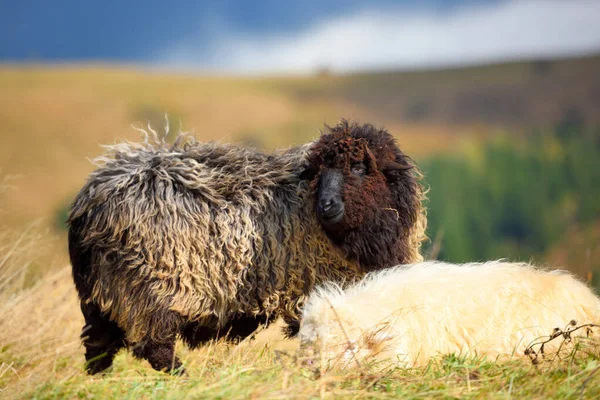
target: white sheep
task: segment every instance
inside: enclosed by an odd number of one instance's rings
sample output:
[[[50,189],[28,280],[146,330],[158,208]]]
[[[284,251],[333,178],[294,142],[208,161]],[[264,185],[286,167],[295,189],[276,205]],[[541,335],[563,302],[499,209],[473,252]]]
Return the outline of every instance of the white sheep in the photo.
[[[511,263],[500,261],[459,265],[432,261],[405,266],[400,266],[372,273],[359,283],[345,290],[334,284],[316,289],[309,297],[304,309],[300,333],[301,347],[306,358],[313,360],[318,355],[330,365],[355,366],[367,359],[393,361],[407,367],[423,365],[435,356],[453,353],[459,355],[485,357],[493,359],[524,355],[526,349],[534,340],[549,336],[555,328],[563,328],[573,320],[577,324],[600,323],[600,299],[583,283],[565,271],[545,271],[523,263]],[[563,340],[555,340],[545,345],[546,355],[555,349]],[[586,335],[588,329],[579,329],[572,335]]]

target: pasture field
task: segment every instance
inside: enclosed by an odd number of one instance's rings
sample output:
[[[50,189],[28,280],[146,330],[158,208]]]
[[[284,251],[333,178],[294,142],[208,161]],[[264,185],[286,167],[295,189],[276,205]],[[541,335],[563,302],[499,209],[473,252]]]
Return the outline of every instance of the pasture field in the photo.
[[[31,231],[14,236],[8,234],[3,237],[3,253],[11,256],[1,261],[0,330],[0,398],[13,399],[27,398],[38,399],[142,399],[215,398],[228,399],[347,398],[351,399],[420,398],[598,398],[600,394],[600,358],[580,352],[550,364],[534,365],[529,359],[498,362],[452,355],[442,357],[419,369],[381,368],[375,365],[364,365],[358,370],[334,370],[318,373],[305,367],[296,359],[298,340],[283,340],[276,325],[258,334],[257,338],[234,345],[218,342],[190,352],[179,343],[178,349],[187,370],[186,377],[174,377],[152,370],[146,362],[135,360],[130,353],[120,352],[111,371],[101,376],[88,376],[83,371],[83,349],[77,337],[83,323],[68,267],[61,267],[48,272],[31,283],[27,283],[27,269],[21,266],[34,264],[44,240]]]
[[[469,175],[469,184],[488,181],[481,166],[502,172],[503,155],[511,153],[513,147],[489,147],[491,164],[480,161],[481,149],[495,136],[504,136],[518,149],[530,126],[553,126],[571,109],[588,124],[600,124],[600,80],[597,73],[600,57],[556,62],[521,63],[447,71],[330,76],[262,78],[206,77],[99,65],[77,66],[0,66],[0,398],[142,398],[282,398],[596,398],[600,397],[600,358],[580,352],[552,364],[533,365],[528,359],[499,362],[449,355],[418,369],[386,368],[367,365],[357,371],[330,370],[317,375],[296,361],[298,341],[284,340],[276,325],[258,334],[256,339],[236,345],[215,342],[193,352],[178,344],[178,350],[187,369],[186,377],[177,378],[153,371],[146,362],[136,360],[127,352],[120,353],[111,372],[94,378],[83,373],[84,351],[78,338],[83,322],[68,266],[63,211],[94,166],[87,160],[103,153],[100,145],[123,139],[138,140],[140,135],[129,125],[163,126],[165,113],[169,113],[172,126],[195,132],[199,140],[237,141],[269,150],[304,143],[316,137],[324,123],[333,124],[343,117],[387,126],[405,152],[418,162],[440,170],[436,187],[458,188]],[[557,179],[547,174],[553,196],[571,176],[560,173],[564,166],[589,173],[576,175],[586,179],[571,185],[566,197],[551,204],[550,212],[543,214],[542,232],[552,233],[551,246],[531,244],[538,258],[553,266],[568,266],[583,277],[598,264],[600,228],[594,191],[581,192],[581,188],[600,188],[592,144],[572,142],[589,150],[579,164],[567,162],[558,140],[543,137],[544,152],[534,152],[535,145],[520,152],[511,165],[549,165]],[[518,186],[505,188],[518,205],[527,199]],[[431,195],[432,204],[447,204],[450,191]],[[446,169],[454,164],[470,173],[447,176]],[[432,163],[430,157],[458,155],[460,163],[451,158]],[[432,212],[432,217],[447,224],[458,222]],[[523,248],[522,243],[510,243],[499,250]],[[504,201],[498,184],[491,193]],[[520,183],[527,185],[538,178],[533,175]],[[435,242],[442,230],[428,233]],[[496,235],[495,225],[483,232]],[[600,149],[600,139],[589,138]],[[460,242],[455,248],[469,249]]]

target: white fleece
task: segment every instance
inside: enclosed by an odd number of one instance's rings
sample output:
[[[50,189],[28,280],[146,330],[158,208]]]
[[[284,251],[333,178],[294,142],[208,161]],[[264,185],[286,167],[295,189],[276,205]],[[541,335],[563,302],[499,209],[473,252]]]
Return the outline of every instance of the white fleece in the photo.
[[[335,285],[318,288],[310,296],[305,306],[300,334],[301,348],[308,354],[320,354],[325,360],[341,362],[349,366],[362,359],[393,360],[405,366],[417,366],[426,363],[431,357],[450,353],[488,357],[522,356],[526,347],[538,338],[550,335],[555,327],[564,328],[572,319],[578,324],[600,323],[600,299],[583,283],[565,271],[544,271],[527,264],[495,261],[460,265],[438,262],[428,262],[391,268],[369,274],[359,283],[345,290]],[[546,345],[546,353],[557,347],[561,341],[556,340]],[[587,334],[583,328],[577,334]]]

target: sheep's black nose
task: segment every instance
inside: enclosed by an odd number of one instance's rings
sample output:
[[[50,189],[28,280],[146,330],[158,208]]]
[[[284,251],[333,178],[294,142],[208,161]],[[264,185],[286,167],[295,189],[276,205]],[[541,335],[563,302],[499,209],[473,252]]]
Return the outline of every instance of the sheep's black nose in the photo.
[[[322,212],[325,213],[329,212],[331,209],[335,208],[336,204],[336,203],[333,198],[329,198],[331,199],[322,199],[320,204]]]
[[[334,197],[325,197],[320,199],[319,204],[319,212],[322,218],[323,219],[329,222],[336,222],[340,220],[343,215],[343,204],[340,198]]]

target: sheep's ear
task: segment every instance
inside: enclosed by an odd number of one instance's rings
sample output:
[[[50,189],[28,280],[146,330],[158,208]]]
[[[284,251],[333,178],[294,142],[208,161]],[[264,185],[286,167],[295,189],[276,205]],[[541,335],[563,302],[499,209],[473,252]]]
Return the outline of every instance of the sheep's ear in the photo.
[[[410,164],[406,163],[401,163],[396,160],[394,161],[388,161],[382,166],[382,170],[384,173],[397,172],[409,170],[414,168],[414,166]]]
[[[377,157],[373,154],[372,148],[377,148],[377,144],[369,143],[365,148],[367,157],[377,163],[378,169],[386,175],[389,173],[400,172],[412,169],[413,165],[408,161],[406,156],[398,149],[389,144],[379,147],[379,153]]]

